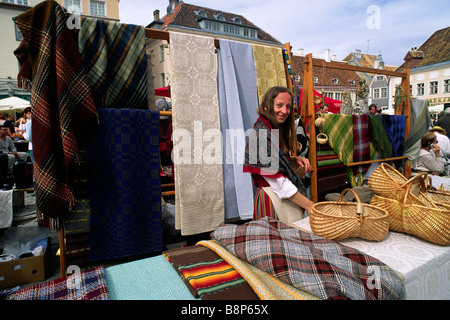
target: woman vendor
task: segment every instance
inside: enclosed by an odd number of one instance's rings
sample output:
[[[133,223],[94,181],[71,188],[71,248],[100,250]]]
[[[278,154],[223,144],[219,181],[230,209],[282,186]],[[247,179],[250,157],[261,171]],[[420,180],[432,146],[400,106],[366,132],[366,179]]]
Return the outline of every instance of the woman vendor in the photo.
[[[445,170],[445,166],[442,160],[441,162],[440,149],[436,136],[434,132],[427,132],[421,139],[421,146],[419,156],[416,167],[417,170],[422,171],[430,172],[434,175],[438,175],[443,174]]]
[[[254,134],[250,134],[247,142],[245,160],[243,170],[252,174],[253,182],[258,189],[255,199],[254,220],[267,215],[286,223],[290,223],[299,220],[303,217],[303,209],[310,212],[314,203],[307,197],[305,188],[294,167],[299,166],[303,168],[305,172],[309,172],[311,168],[308,158],[298,157],[295,152],[297,144],[295,125],[295,119],[292,93],[286,87],[273,87],[265,93],[257,112],[260,115],[253,126]],[[272,144],[272,140],[278,136],[278,144]],[[252,156],[256,152],[256,157]]]

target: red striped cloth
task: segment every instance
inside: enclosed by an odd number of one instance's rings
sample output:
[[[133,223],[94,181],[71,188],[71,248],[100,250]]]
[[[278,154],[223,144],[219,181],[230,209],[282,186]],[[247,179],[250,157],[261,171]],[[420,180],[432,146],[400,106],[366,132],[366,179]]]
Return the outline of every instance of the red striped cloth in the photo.
[[[254,203],[253,220],[257,220],[263,217],[268,216],[272,218],[277,219],[277,217],[272,201],[269,196],[262,188],[258,188],[254,199]]]
[[[203,246],[190,246],[170,250],[163,252],[163,254],[180,276],[192,294],[196,297],[201,297],[202,300],[255,300],[259,299],[251,287],[241,275],[229,264],[216,253],[212,250]]]

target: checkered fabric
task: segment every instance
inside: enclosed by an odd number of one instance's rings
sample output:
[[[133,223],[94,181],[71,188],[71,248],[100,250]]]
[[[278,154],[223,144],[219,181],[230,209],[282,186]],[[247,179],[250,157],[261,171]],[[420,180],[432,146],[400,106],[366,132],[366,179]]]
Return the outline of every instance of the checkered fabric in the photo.
[[[220,227],[212,234],[212,238],[218,240],[226,249],[239,258],[291,285],[323,299],[343,299],[366,300],[403,299],[405,295],[405,289],[401,279],[392,269],[380,261],[357,250],[338,243],[291,227],[269,217],[265,217],[257,221],[253,221],[243,225],[224,225]]]
[[[96,124],[96,109],[87,83],[86,74],[81,62],[76,41],[75,32],[67,27],[68,13],[56,1],[43,1],[31,9],[16,17],[15,21],[23,36],[32,68],[31,101],[33,124],[34,168],[36,184],[36,195],[37,213],[42,218],[44,226],[52,218],[58,218],[66,216],[74,203],[72,188],[69,184],[69,172],[72,165],[77,164],[78,150],[78,144],[85,126]]]

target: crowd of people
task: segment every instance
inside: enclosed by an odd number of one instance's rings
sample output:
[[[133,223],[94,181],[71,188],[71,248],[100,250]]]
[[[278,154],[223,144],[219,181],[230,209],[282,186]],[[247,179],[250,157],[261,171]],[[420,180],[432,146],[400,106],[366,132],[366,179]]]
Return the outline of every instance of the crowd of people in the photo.
[[[29,155],[33,162],[31,124],[32,123],[31,116],[31,107],[27,107],[19,119],[15,120],[15,114],[13,113],[6,115],[0,115],[0,153],[8,155],[8,162],[7,169],[10,174],[13,170],[13,167],[16,159],[26,161]],[[28,148],[27,152],[22,151],[18,151],[14,143],[15,140],[24,140],[28,141]]]

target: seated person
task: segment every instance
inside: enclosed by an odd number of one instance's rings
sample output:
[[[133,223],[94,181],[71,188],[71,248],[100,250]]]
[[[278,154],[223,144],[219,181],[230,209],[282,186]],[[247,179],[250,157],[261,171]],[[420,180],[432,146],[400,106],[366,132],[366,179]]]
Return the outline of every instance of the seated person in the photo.
[[[417,161],[416,169],[420,171],[430,172],[434,175],[440,175],[445,172],[445,168],[444,164],[440,159],[440,150],[436,136],[434,132],[427,132],[421,139],[421,147],[418,160]]]
[[[14,145],[13,140],[8,135],[9,130],[7,126],[1,125],[0,128],[0,152],[2,152],[8,154],[8,166],[9,172],[13,172],[13,166],[16,158],[26,161],[28,154],[24,152],[17,152],[17,150]]]
[[[307,196],[306,189],[291,162],[292,161],[303,168],[305,172],[309,172],[311,167],[308,159],[291,153],[293,146],[297,144],[293,106],[293,95],[286,87],[273,87],[267,91],[258,110],[259,117],[253,127],[256,133],[252,138],[250,134],[246,147],[246,155],[243,171],[251,174],[255,186],[259,188],[255,200],[255,204],[261,201],[271,204],[266,206],[255,206],[254,220],[267,215],[286,223],[297,221],[303,218],[303,209],[310,212],[314,203]],[[272,150],[268,160],[266,154],[262,154],[263,150],[271,150],[272,133],[279,132],[279,138],[276,150]],[[260,145],[267,146],[267,148],[256,147]],[[252,156],[254,150],[257,154]]]

